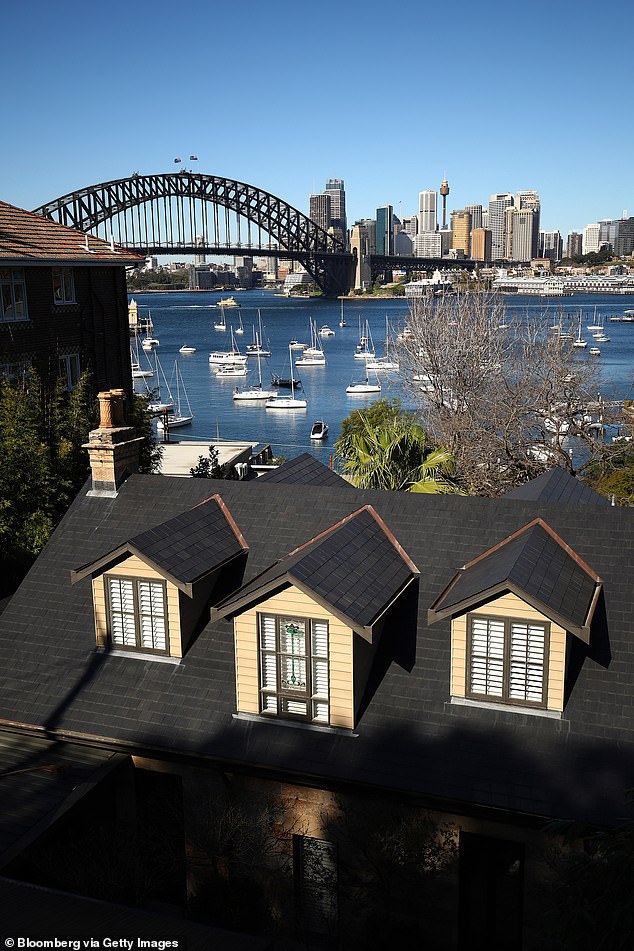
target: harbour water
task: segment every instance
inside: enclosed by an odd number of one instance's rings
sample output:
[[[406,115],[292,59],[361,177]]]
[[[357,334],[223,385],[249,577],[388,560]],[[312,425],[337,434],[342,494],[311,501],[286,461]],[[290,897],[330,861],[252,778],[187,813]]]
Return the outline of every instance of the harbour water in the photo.
[[[195,418],[191,425],[173,431],[172,439],[203,441],[219,438],[271,443],[274,453],[290,457],[307,450],[327,464],[345,417],[355,408],[361,408],[380,398],[404,397],[397,373],[381,373],[381,394],[347,396],[346,385],[364,378],[364,363],[353,358],[359,335],[359,321],[368,321],[378,357],[383,351],[387,317],[394,331],[407,321],[408,302],[402,299],[349,299],[344,304],[346,327],[339,328],[340,302],[317,299],[287,298],[268,290],[253,290],[234,294],[241,308],[225,308],[227,332],[215,331],[213,326],[221,314],[217,302],[227,294],[219,292],[174,292],[131,295],[138,301],[140,317],[151,313],[160,362],[168,382],[178,359]],[[266,410],[263,402],[233,402],[233,387],[257,383],[257,359],[249,358],[249,377],[218,379],[209,363],[209,351],[230,349],[230,326],[237,327],[241,316],[245,334],[236,338],[243,355],[258,324],[258,309],[261,316],[264,340],[270,344],[271,358],[261,360],[262,380],[267,386],[273,373],[289,374],[289,342],[293,337],[303,342],[310,342],[309,320],[315,320],[318,328],[327,323],[336,336],[321,338],[328,366],[296,368],[295,375],[301,377],[308,409],[285,412]],[[583,350],[577,359],[597,359],[601,372],[601,391],[607,399],[634,397],[634,323],[610,322],[609,317],[634,308],[634,296],[582,295],[564,298],[506,297],[508,311],[530,319],[546,311],[554,318],[562,314],[576,331],[579,310],[583,310],[583,328],[595,313],[604,317],[609,343],[600,344],[601,357],[591,358]],[[315,419],[324,419],[329,425],[329,437],[321,443],[309,440],[311,425]],[[180,355],[179,350],[184,344],[196,347],[196,353]],[[136,391],[144,392],[145,384],[135,380]],[[594,343],[590,333],[585,333],[590,346]],[[302,353],[294,350],[293,360]]]

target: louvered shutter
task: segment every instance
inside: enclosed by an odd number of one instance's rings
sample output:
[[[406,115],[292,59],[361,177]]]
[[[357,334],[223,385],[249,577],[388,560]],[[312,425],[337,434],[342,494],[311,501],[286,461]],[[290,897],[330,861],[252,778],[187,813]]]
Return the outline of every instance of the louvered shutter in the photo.
[[[163,585],[159,582],[139,581],[138,588],[140,646],[145,649],[166,650],[165,598]]]
[[[477,617],[471,617],[471,648],[470,693],[499,697],[503,696],[504,678],[504,641],[505,625],[504,621]]]
[[[312,716],[315,721],[329,722],[329,671],[328,648],[328,625],[326,621],[313,620],[311,624],[312,644],[312,684],[313,706]]]
[[[108,585],[110,608],[110,638],[113,645],[132,647],[136,646],[136,641],[134,607],[134,594],[133,581],[124,579],[108,578]]]
[[[538,703],[543,702],[544,682],[545,627],[539,624],[511,622],[510,654],[509,698]]]
[[[259,619],[260,633],[260,686],[261,708],[262,712],[277,713],[277,699],[276,695],[277,685],[276,623],[275,616],[261,615]]]

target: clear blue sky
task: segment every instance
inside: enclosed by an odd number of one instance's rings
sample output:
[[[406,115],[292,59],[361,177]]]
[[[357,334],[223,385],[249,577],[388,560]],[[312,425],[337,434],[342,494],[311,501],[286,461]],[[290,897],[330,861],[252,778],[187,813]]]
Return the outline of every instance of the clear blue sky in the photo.
[[[634,211],[632,72],[633,3],[621,0],[605,5],[586,2],[524,6],[496,2],[439,4],[408,0],[395,4],[343,0],[304,4],[285,0],[204,3],[38,0],[6,4],[2,14],[0,198],[28,209],[80,187],[126,175],[171,170],[175,155],[198,154],[197,170],[237,178],[268,190],[307,212],[309,192],[322,190],[328,176],[345,179],[349,220],[373,215],[377,204],[392,203],[397,214],[416,211],[418,190],[438,186],[445,172],[451,185],[448,208],[487,201],[491,192],[536,188],[542,197],[542,227],[577,231],[590,221]]]

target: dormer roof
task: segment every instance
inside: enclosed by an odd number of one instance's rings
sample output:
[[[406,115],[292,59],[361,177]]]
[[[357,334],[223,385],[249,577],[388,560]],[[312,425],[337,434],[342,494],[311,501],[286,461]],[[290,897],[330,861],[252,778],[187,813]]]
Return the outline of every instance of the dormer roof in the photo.
[[[541,518],[537,518],[480,555],[458,571],[428,612],[430,624],[443,618],[460,614],[506,591],[511,591],[567,630],[588,642],[590,634],[590,626],[602,584],[601,579],[559,535]]]
[[[371,505],[367,504],[273,564],[213,609],[213,617],[225,617],[235,614],[285,585],[293,584],[320,603],[367,640],[371,641],[373,627],[392,602],[420,572]]]
[[[351,484],[335,472],[326,466],[309,453],[303,453],[260,477],[257,481],[262,482],[289,484],[298,484],[314,486],[327,486],[352,488]]]
[[[530,481],[507,492],[505,498],[527,501],[534,501],[582,504],[597,506],[610,505],[609,500],[571,475],[563,467],[559,466],[543,473]]]
[[[71,572],[71,582],[75,583],[88,576],[93,576],[118,563],[130,555],[135,555],[170,580],[191,597],[193,583],[248,550],[248,546],[225,504],[219,495],[214,495],[185,512],[133,537],[101,557]]]

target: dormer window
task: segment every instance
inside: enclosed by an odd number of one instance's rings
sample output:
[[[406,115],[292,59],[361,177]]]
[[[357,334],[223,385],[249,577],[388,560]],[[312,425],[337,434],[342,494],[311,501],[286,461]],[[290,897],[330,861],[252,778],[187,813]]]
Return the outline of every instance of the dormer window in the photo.
[[[328,624],[326,620],[259,614],[260,671],[260,710],[262,714],[292,718],[328,724],[329,720],[329,681]]]
[[[53,289],[53,298],[54,304],[62,304],[75,303],[75,296],[74,273],[72,268],[56,267],[52,269]]]
[[[23,268],[0,268],[0,321],[9,321],[24,320],[28,318],[25,276]]]
[[[546,700],[548,624],[538,622],[471,614],[467,620],[468,639],[467,650],[466,695],[471,698],[545,706]]]
[[[168,639],[166,587],[163,582],[146,579],[132,579],[113,576],[106,576],[105,580],[108,610],[108,637],[111,646],[118,648],[168,653]]]

